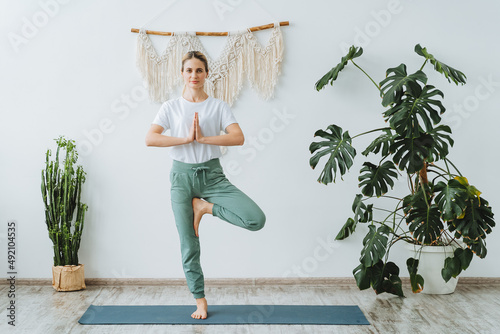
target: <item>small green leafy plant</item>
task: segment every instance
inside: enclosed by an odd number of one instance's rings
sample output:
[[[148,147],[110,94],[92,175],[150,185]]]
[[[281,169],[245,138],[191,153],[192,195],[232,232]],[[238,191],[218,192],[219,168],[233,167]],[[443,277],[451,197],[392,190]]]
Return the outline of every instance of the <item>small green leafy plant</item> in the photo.
[[[85,181],[85,173],[82,166],[74,166],[78,158],[74,140],[66,140],[62,135],[56,140],[57,144],[55,159],[50,161],[51,151],[47,149],[46,156],[45,169],[42,170],[41,177],[41,189],[45,210],[45,220],[48,230],[49,238],[53,241],[54,257],[54,266],[74,265],[78,265],[78,254],[85,217],[85,212],[89,207],[80,201],[82,185]],[[65,150],[65,160],[60,164],[59,155],[61,149]]]
[[[446,111],[441,101],[444,96],[442,91],[427,83],[428,77],[422,70],[428,62],[450,82],[463,85],[466,81],[465,74],[438,60],[424,48],[417,44],[414,51],[425,59],[422,68],[408,75],[406,64],[386,70],[386,77],[378,85],[354,60],[362,55],[364,49],[353,46],[337,65],[320,79],[315,86],[318,91],[337,80],[340,71],[350,62],[364,73],[379,91],[385,111],[382,115],[388,126],[367,131],[353,137],[339,126],[332,124],[325,130],[317,130],[314,136],[324,139],[310,144],[310,165],[314,170],[322,157],[328,158],[318,179],[320,183],[327,184],[335,181],[338,172],[341,177],[352,167],[356,153],[351,141],[359,136],[378,132],[379,136],[361,153],[365,156],[373,156],[374,162],[367,161],[363,163],[358,180],[361,193],[356,195],[352,205],[353,217],[349,217],[335,239],[343,240],[355,232],[358,223],[368,224],[368,231],[363,240],[360,263],[353,271],[358,287],[362,290],[372,287],[377,294],[387,292],[404,297],[398,266],[388,260],[391,247],[399,240],[418,245],[451,245],[455,247],[454,256],[446,258],[441,273],[446,283],[452,277],[456,277],[469,266],[474,254],[481,258],[485,257],[487,252],[485,238],[495,225],[491,208],[481,194],[460,172],[448,158],[449,149],[454,143],[450,127],[441,123],[441,115]],[[421,292],[425,281],[418,273],[419,259],[411,257],[406,262],[413,292]],[[407,177],[409,192],[405,197],[387,196],[389,189],[393,189],[396,179],[401,176]],[[377,198],[394,199],[394,206],[389,209],[375,206]]]

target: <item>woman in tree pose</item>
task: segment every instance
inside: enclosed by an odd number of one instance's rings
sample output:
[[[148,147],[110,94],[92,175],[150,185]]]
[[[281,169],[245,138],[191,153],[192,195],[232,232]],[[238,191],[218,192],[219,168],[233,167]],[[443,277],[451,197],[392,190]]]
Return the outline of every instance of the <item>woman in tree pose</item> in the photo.
[[[204,291],[204,278],[200,262],[199,224],[203,215],[208,213],[234,225],[253,231],[259,230],[264,226],[266,218],[264,213],[254,201],[226,179],[219,159],[221,155],[220,146],[244,145],[244,135],[227,103],[208,95],[204,90],[204,82],[208,75],[208,63],[206,58],[200,51],[191,51],[183,56],[181,71],[185,85],[181,96],[163,103],[146,136],[146,146],[171,147],[170,155],[173,160],[170,176],[171,186],[171,203],[180,240],[183,267],[188,287],[196,300],[197,310],[190,315],[196,319],[205,319],[207,315],[207,303]],[[162,135],[169,128],[172,136]],[[221,130],[225,131],[226,135],[220,135]]]

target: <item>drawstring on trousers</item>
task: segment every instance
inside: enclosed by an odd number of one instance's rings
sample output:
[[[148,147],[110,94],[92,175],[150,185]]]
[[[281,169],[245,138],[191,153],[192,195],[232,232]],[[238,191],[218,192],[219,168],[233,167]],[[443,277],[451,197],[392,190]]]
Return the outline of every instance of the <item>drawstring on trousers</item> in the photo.
[[[201,166],[197,167],[193,167],[190,169],[194,170],[193,177],[193,189],[195,185],[195,179],[198,174],[199,171],[202,171],[203,173],[203,181],[205,186],[206,184],[206,170],[209,170],[210,168],[206,166]]]

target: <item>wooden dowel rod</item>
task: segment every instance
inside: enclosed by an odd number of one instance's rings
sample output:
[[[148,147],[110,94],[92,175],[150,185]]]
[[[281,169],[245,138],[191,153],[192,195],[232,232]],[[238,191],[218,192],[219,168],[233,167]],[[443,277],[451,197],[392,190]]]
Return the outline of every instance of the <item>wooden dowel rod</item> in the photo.
[[[201,36],[227,36],[229,32],[196,32],[196,35]],[[268,24],[254,27],[250,28],[251,32],[272,28],[274,27],[274,23],[270,23],[272,24]],[[162,32],[158,31],[146,30],[146,34],[168,36],[172,35],[172,32]],[[280,26],[287,26],[289,25],[289,21],[281,21],[283,22],[279,22]],[[131,32],[138,33],[139,29],[135,28],[131,28]]]

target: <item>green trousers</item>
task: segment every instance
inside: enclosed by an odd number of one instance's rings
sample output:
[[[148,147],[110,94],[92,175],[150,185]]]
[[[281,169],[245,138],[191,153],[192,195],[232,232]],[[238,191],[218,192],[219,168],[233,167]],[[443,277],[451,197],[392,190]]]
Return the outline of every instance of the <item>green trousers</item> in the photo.
[[[171,188],[171,202],[177,229],[179,234],[183,268],[188,286],[194,298],[204,298],[204,277],[200,262],[200,244],[199,239],[195,234],[193,224],[193,217],[192,198],[201,198],[213,204],[212,215],[234,225],[253,231],[259,230],[264,226],[266,218],[264,213],[254,201],[232,184],[224,175],[220,162],[217,158],[201,163],[190,164],[174,160],[170,174]]]

